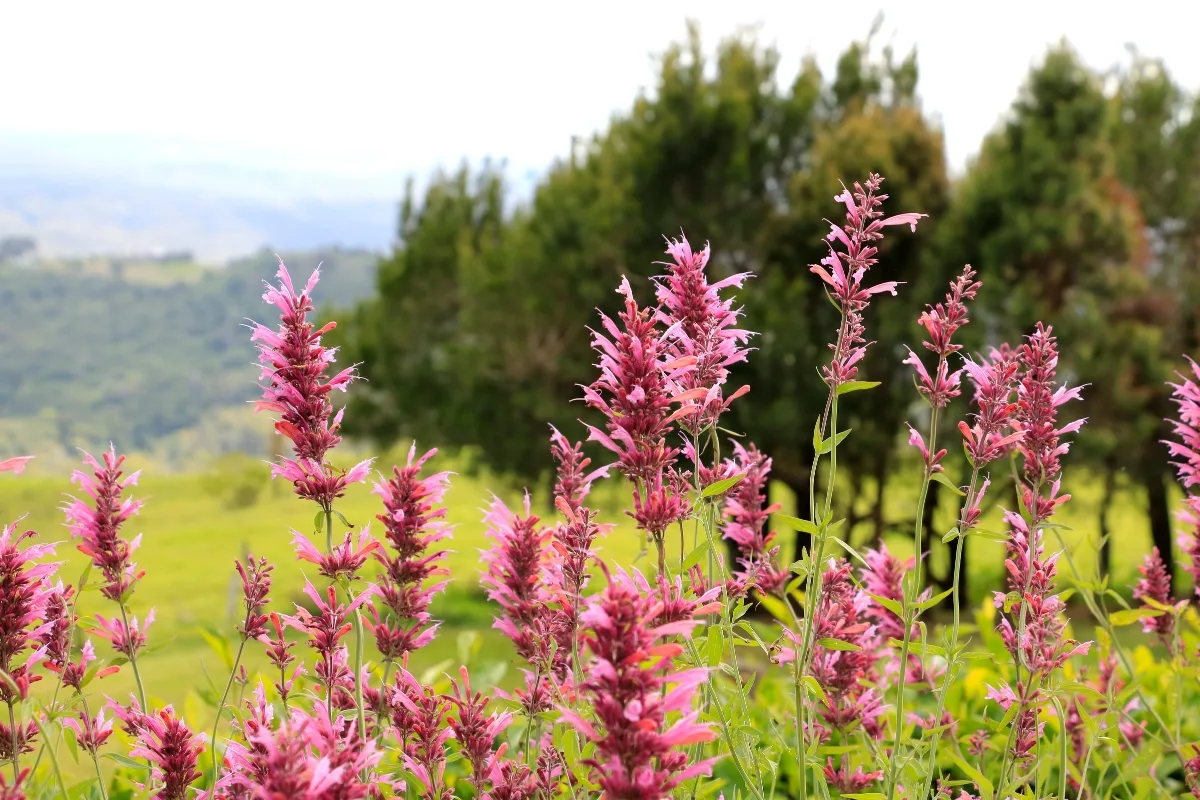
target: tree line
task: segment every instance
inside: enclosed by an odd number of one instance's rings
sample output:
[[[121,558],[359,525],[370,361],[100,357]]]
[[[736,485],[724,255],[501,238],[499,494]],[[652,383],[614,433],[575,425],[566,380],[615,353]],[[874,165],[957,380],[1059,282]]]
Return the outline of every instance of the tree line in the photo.
[[[757,349],[731,380],[753,387],[734,412],[732,426],[772,456],[776,477],[794,489],[804,517],[814,419],[827,391],[816,373],[836,324],[835,312],[807,267],[826,254],[822,238],[838,185],[876,171],[886,176],[890,207],[929,213],[920,235],[887,241],[876,279],[904,281],[900,294],[872,305],[870,337],[888,345],[871,348],[862,373],[884,385],[852,403],[854,434],[838,454],[858,497],[845,511],[880,537],[886,532],[887,476],[905,467],[904,422],[919,413],[900,343],[917,341],[916,316],[968,262],[984,282],[966,351],[1021,338],[1040,318],[1052,322],[1063,345],[1061,372],[1087,384],[1083,414],[1089,417],[1071,463],[1106,486],[1098,512],[1102,535],[1128,535],[1109,525],[1110,500],[1119,486],[1133,487],[1144,504],[1154,544],[1172,552],[1164,417],[1173,412],[1165,382],[1199,346],[1200,97],[1174,82],[1163,63],[1133,52],[1126,66],[1103,73],[1089,69],[1065,41],[1050,49],[958,180],[949,179],[940,125],[920,106],[918,56],[873,48],[871,38],[849,44],[829,75],[808,57],[789,85],[779,81],[779,53],[745,33],[722,41],[710,60],[695,29],[662,54],[655,87],[551,168],[527,202],[509,213],[503,167],[492,163],[438,173],[419,197],[410,183],[400,207],[397,246],[379,265],[375,297],[356,306],[337,336],[367,379],[351,396],[350,432],[386,441],[408,435],[476,448],[486,465],[530,479],[546,473],[548,423],[567,431],[589,412],[574,401],[595,373],[587,328],[597,308],[612,315],[620,299],[612,290],[623,273],[645,294],[666,234],[713,242],[713,273],[753,272],[740,297]],[[932,528],[938,484],[925,512],[932,547],[942,547]]]

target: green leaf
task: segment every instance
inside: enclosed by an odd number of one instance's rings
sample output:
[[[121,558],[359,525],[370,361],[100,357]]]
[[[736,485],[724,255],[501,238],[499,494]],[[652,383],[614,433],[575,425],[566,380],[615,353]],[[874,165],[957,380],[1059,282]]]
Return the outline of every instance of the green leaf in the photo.
[[[710,541],[706,538],[702,543],[691,551],[685,558],[682,568],[685,572],[698,563],[710,549]]]
[[[151,770],[150,765],[135,760],[127,756],[116,753],[103,753],[102,757],[107,758],[126,768],[143,771],[147,771]]]
[[[955,764],[962,770],[964,774],[976,783],[982,794],[982,800],[993,800],[994,794],[994,789],[993,785],[984,775],[979,769],[965,761],[961,756],[955,753],[949,753]],[[1014,709],[1019,704],[1013,704]]]
[[[820,454],[829,453],[848,436],[852,429],[848,428],[821,442],[818,452]]]
[[[822,439],[821,422],[819,417],[814,426],[813,439],[813,446],[815,451],[820,455],[820,450]]]
[[[773,514],[771,519],[794,530],[815,535],[819,533],[819,529],[813,522],[789,515],[781,514]]]
[[[732,487],[742,480],[744,473],[717,481],[704,488],[701,495],[702,499],[723,494]]]
[[[313,525],[314,534],[319,534],[325,529],[325,512],[322,510],[318,510],[314,516]]]
[[[856,652],[861,651],[861,647],[852,643],[832,638],[821,638],[816,643],[827,650]]]
[[[352,529],[355,527],[354,524],[350,523],[346,518],[340,511],[334,510],[333,513],[346,527]]]
[[[917,607],[918,612],[924,611],[937,605],[952,593],[954,589],[949,589],[919,604]]]
[[[868,596],[874,600],[882,606],[898,616],[903,616],[903,610],[899,602],[888,598],[868,593]]]
[[[839,545],[848,553],[865,566],[866,562],[864,558],[849,544],[836,536],[831,536],[830,539]]]
[[[708,663],[710,667],[714,667],[721,663],[724,651],[724,642],[722,632],[718,625],[713,625],[709,627],[707,637],[707,649]]]
[[[823,689],[814,677],[810,676],[804,676],[802,682],[811,694],[823,702],[828,703],[827,698]]]
[[[63,738],[72,757],[75,762],[79,763],[79,758],[77,738],[73,729],[64,726],[62,729]]]
[[[958,538],[960,534],[959,528],[955,526],[946,533],[942,538],[942,543],[948,543]]]
[[[77,584],[80,591],[86,588],[88,580],[89,580],[92,568],[92,563],[90,560],[85,566],[83,571],[81,574]]]
[[[935,481],[950,489],[952,491],[959,496],[965,496],[965,494],[960,487],[955,484],[941,471],[932,473],[931,480]]]
[[[1010,537],[1007,534],[984,528],[977,527],[971,529],[967,532],[967,536],[982,539],[987,541],[1002,542],[1007,542]]]
[[[1156,609],[1146,608],[1137,608],[1118,611],[1112,613],[1109,618],[1110,623],[1115,626],[1122,626],[1132,624],[1143,620],[1161,616],[1164,612]]]
[[[837,388],[836,393],[839,396],[853,392],[875,388],[881,384],[877,381],[849,381],[842,384]]]

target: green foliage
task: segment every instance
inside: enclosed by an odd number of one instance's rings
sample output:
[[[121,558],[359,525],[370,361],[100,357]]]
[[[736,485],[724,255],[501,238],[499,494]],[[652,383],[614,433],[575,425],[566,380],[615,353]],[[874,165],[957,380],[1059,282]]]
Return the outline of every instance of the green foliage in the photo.
[[[220,457],[201,479],[201,488],[207,494],[218,499],[227,507],[231,509],[249,508],[255,505],[270,479],[270,470],[269,465],[240,453],[231,453]]]

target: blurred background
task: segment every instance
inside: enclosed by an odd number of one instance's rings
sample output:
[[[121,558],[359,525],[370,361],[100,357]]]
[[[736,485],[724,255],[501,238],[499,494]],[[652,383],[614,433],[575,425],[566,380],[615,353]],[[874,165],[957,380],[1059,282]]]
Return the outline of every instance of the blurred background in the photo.
[[[1012,2],[984,8],[958,3],[661,2],[353,4],[313,9],[272,3],[7,5],[1,12],[0,231],[0,457],[36,453],[30,473],[0,482],[3,518],[24,514],[51,538],[65,538],[58,508],[79,449],[114,445],[146,470],[143,558],[151,571],[142,598],[186,645],[197,613],[229,582],[229,561],[247,547],[289,562],[287,525],[308,525],[305,508],[268,481],[264,462],[280,447],[268,421],[251,413],[256,371],[245,319],[272,320],[260,291],[282,257],[300,280],[321,263],[320,315],[338,320],[339,357],[369,378],[349,395],[346,454],[379,453],[386,470],[413,440],[445,450],[440,463],[464,474],[448,498],[459,529],[456,581],[439,614],[451,625],[487,627],[473,572],[487,488],[512,497],[525,486],[546,509],[549,422],[582,439],[578,384],[594,380],[586,326],[615,307],[623,273],[646,303],[665,234],[713,243],[712,273],[754,272],[739,298],[757,350],[732,381],[752,385],[727,423],[774,457],[775,498],[802,517],[813,421],[826,394],[816,372],[837,322],[807,265],[819,259],[839,184],[882,172],[891,210],[929,213],[916,234],[893,234],[881,253],[880,280],[904,280],[899,297],[876,301],[866,324],[874,346],[863,371],[882,388],[853,396],[841,476],[855,545],[893,538],[898,551],[914,525],[917,468],[901,433],[924,414],[901,358],[922,339],[915,319],[967,262],[985,283],[966,334],[969,351],[1021,338],[1039,319],[1053,324],[1062,348],[1060,371],[1087,399],[1064,412],[1090,418],[1065,462],[1071,528],[1064,541],[1084,566],[1127,584],[1151,542],[1170,554],[1178,493],[1163,445],[1171,379],[1200,348],[1200,58],[1193,42],[1200,6],[1144,0],[1136,4]],[[952,522],[957,498],[935,483],[926,521],[936,581],[948,580],[942,535]],[[999,581],[1001,550],[986,543],[968,557],[970,589],[979,600]],[[628,526],[613,533],[607,552],[631,559],[639,548]],[[346,500],[355,523],[377,513],[364,488]],[[611,519],[622,519],[623,488],[600,489]],[[1012,505],[1002,474],[994,474],[994,501]],[[946,470],[959,480],[964,460],[952,446]],[[967,407],[948,414],[944,442]],[[195,659],[181,643],[170,658]]]

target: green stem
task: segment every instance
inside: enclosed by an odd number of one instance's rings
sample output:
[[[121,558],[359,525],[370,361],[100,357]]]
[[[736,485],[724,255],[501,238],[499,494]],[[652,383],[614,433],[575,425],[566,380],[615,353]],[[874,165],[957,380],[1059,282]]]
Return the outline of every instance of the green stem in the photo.
[[[212,753],[212,776],[211,787],[214,792],[219,776],[220,765],[217,754],[217,738],[222,713],[236,674],[245,646],[246,640],[244,636],[239,645],[227,683],[216,710],[216,714],[211,741]]]
[[[11,744],[13,749],[13,753],[11,761],[14,781],[13,786],[16,786],[19,779],[19,755],[20,749],[18,731],[15,719],[14,704],[11,698],[8,703],[8,713],[10,724],[10,729],[12,740]]]
[[[913,578],[902,590],[902,620],[904,626],[897,680],[897,694],[893,749],[889,760],[886,782],[888,800],[894,800],[897,787],[897,770],[903,748],[904,731],[906,727],[904,718],[906,680],[912,630],[918,615],[916,608],[922,584],[922,570],[923,560],[922,537],[924,522],[924,513],[929,489],[934,471],[932,461],[936,453],[939,408],[934,404],[931,413],[928,447],[929,457],[926,462],[917,505],[913,536],[914,554],[914,567]]]
[[[93,751],[91,753],[94,767],[97,779],[97,786],[100,788],[101,800],[108,800],[108,796],[104,783],[103,776],[97,752]],[[92,729],[93,719],[90,713],[89,705],[85,696],[81,692],[79,696],[82,701],[82,705],[87,728],[90,732]]]
[[[68,793],[57,756],[56,751],[52,748],[47,748],[50,754],[53,772],[59,786],[62,798],[68,797]],[[43,739],[47,738],[47,730],[34,714],[33,720],[41,733]]]
[[[137,653],[136,648],[133,646],[131,632],[128,620],[128,614],[124,600],[118,602],[127,639],[130,639],[130,649],[128,654],[130,663],[135,679],[138,697],[142,713],[149,713],[145,695],[144,687],[138,666]]]
[[[356,636],[355,659],[355,696],[357,708],[357,717],[359,733],[362,740],[366,741],[365,701],[364,700],[362,671],[364,659],[364,646],[365,632],[364,632],[361,609],[355,609],[354,622]]]

